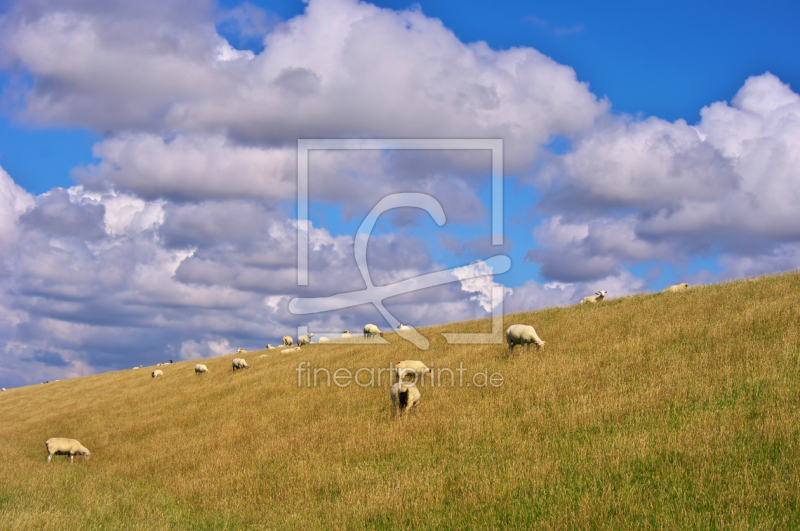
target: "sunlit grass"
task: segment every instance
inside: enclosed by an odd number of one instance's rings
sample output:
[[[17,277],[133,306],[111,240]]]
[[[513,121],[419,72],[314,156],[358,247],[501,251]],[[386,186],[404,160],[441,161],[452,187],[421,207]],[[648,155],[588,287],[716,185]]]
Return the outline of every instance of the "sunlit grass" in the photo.
[[[366,528],[393,529],[537,528],[800,529],[799,367],[800,275],[792,274],[697,288],[683,293],[649,295],[506,316],[505,327],[518,322],[533,325],[547,346],[509,359],[505,345],[447,345],[440,332],[490,332],[489,319],[421,329],[433,346],[423,353],[394,334],[385,335],[391,346],[316,344],[291,355],[275,350],[247,353],[250,370],[231,372],[231,355],[202,361],[211,373],[194,375],[194,361],[165,366],[163,378],[150,379],[150,370],[118,372],[10,390],[0,394],[0,441],[5,449],[0,470],[0,529],[241,529]],[[480,370],[504,375],[502,387],[450,386],[446,376],[441,387],[423,386],[421,404],[400,422],[393,417],[385,373],[381,387],[298,386],[298,362],[308,361],[312,368],[381,368],[403,359],[419,359],[436,368],[465,366],[465,385]],[[76,438],[93,452],[90,461],[55,456],[48,466],[44,440],[56,436]]]

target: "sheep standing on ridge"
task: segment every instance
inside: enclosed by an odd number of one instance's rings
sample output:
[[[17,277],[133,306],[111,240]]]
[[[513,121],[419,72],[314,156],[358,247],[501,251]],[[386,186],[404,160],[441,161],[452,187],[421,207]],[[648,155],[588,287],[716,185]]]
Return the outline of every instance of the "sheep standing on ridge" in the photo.
[[[284,336],[283,340],[283,344],[286,346],[291,346],[293,343],[293,338],[290,336]]]
[[[154,378],[161,376],[163,376],[163,371],[161,370],[155,370],[151,372],[151,377]]]
[[[274,349],[277,347],[273,347],[271,344],[267,344],[265,348],[268,349]]]
[[[48,456],[47,460],[49,463],[53,455],[70,455],[70,463],[72,463],[74,455],[78,454],[83,455],[86,460],[90,457],[90,453],[88,449],[84,447],[81,443],[74,439],[55,437],[57,438],[50,438],[45,442],[48,452]]]
[[[249,366],[244,359],[240,358],[234,358],[232,361],[233,372],[234,372],[238,369],[249,369]]]
[[[395,377],[398,382],[403,381],[404,376],[409,375],[414,376],[414,381],[416,382],[418,378],[424,378],[425,374],[431,373],[431,371],[423,362],[416,360],[405,360],[396,363],[394,369]]]
[[[404,412],[408,411],[417,405],[420,399],[420,393],[418,389],[414,384],[410,385],[403,382],[396,382],[390,389],[390,395],[393,406],[401,418]]]
[[[683,284],[673,285],[668,287],[663,290],[662,289],[662,293],[673,292],[677,292],[689,289],[690,285],[687,283],[681,283]]]
[[[580,303],[581,305],[585,303],[594,303],[602,301],[606,297],[607,292],[603,290],[596,292],[595,295],[584,298]]]
[[[341,337],[344,338],[348,338],[352,337],[349,331],[350,330],[345,330],[342,335]]]
[[[401,323],[397,326],[398,331],[399,330],[409,329],[410,327],[407,326]]]
[[[308,333],[308,334],[298,337],[297,344],[298,346],[303,345],[307,345],[311,343],[311,338],[315,335],[312,333]]]
[[[208,373],[209,371],[205,364],[196,364],[195,369],[195,374]]]
[[[363,334],[365,338],[371,338],[377,335],[382,335],[382,334],[376,325],[370,324],[365,325],[363,330]]]
[[[236,353],[239,354],[247,353],[248,352],[241,348],[239,348]]]
[[[508,328],[506,334],[509,350],[509,356],[511,356],[516,345],[519,345],[527,350],[532,342],[537,345],[537,349],[542,349],[546,343],[541,340],[532,326],[519,324],[515,324]]]

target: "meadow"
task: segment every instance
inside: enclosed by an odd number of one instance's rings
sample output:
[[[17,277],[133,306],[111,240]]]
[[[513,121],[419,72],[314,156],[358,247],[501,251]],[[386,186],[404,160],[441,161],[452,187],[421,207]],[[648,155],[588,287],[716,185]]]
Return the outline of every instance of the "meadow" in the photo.
[[[432,343],[429,351],[420,351],[394,334],[385,335],[390,345],[311,345],[292,355],[273,350],[246,353],[250,370],[231,372],[232,355],[162,366],[164,377],[151,379],[149,369],[128,370],[9,390],[0,394],[0,528],[49,530],[170,529],[194,530],[295,529],[800,529],[800,335],[800,273],[697,287],[683,293],[638,295],[588,305],[549,309],[505,316],[504,328],[515,323],[532,324],[547,346],[508,356],[506,345],[447,345],[441,332],[490,332],[489,319],[419,329]],[[328,385],[320,372],[316,387],[297,368],[302,361],[312,369],[386,368],[402,359],[420,359],[436,369],[464,367],[464,386],[445,375],[440,385],[424,385],[420,405],[405,418],[396,419],[389,399],[386,372],[380,386]],[[76,438],[93,452],[91,459],[56,457],[48,465],[44,441],[55,436]],[[502,375],[502,385],[480,385],[483,373]],[[210,374],[194,375],[196,362],[207,364]]]

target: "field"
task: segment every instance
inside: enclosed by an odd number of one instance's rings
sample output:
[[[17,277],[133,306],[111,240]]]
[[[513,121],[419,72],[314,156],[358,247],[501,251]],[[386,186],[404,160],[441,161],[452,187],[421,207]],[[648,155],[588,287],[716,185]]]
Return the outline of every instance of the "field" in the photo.
[[[312,345],[293,355],[264,350],[246,354],[250,369],[231,373],[233,355],[204,360],[211,373],[194,375],[194,361],[165,366],[163,378],[151,379],[149,369],[123,371],[4,391],[0,396],[0,529],[168,529],[800,529],[800,335],[800,274],[787,274],[695,288],[683,293],[634,296],[586,305],[505,316],[505,325],[531,323],[548,345],[509,357],[505,345],[447,345],[440,332],[489,332],[489,319],[420,329],[433,345],[424,353],[391,333],[388,345]],[[329,385],[319,370],[317,386],[306,384],[315,369],[387,368],[401,359],[419,359],[438,369],[465,367],[462,386],[444,370],[441,385],[424,385],[420,405],[403,420],[393,417],[385,372],[380,386]],[[92,451],[91,459],[56,457],[48,465],[44,441],[55,436],[76,438]],[[502,386],[482,385],[484,373],[502,375]],[[297,372],[302,360],[312,372]],[[359,382],[370,380],[363,370]]]

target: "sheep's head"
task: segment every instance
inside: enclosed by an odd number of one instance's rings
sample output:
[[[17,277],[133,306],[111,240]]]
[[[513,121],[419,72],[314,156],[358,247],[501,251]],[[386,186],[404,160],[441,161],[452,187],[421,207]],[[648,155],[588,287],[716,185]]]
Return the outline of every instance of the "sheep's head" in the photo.
[[[682,285],[684,288],[688,288],[691,286],[687,283],[683,283]]]
[[[313,337],[314,335],[313,333],[309,333],[307,334],[309,338]]]

